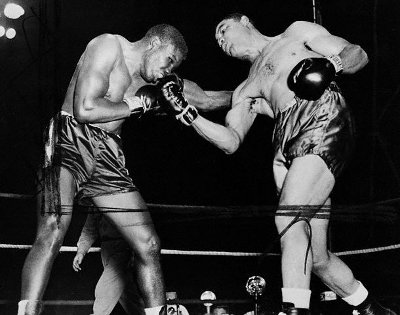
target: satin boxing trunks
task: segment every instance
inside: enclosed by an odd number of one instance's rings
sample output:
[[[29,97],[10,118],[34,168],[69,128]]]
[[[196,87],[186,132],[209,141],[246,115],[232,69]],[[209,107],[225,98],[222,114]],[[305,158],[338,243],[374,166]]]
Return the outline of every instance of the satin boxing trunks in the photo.
[[[312,154],[320,156],[324,161],[329,169],[336,178],[343,169],[352,152],[354,140],[354,133],[353,124],[350,112],[342,95],[339,89],[335,83],[331,83],[322,96],[316,101],[309,101],[296,97],[282,110],[277,114],[273,136],[273,146],[275,151],[274,164],[274,176],[279,191],[282,187],[284,178],[294,158]]]
[[[53,166],[61,166],[69,170],[76,182],[78,199],[129,192],[137,190],[125,166],[125,157],[122,150],[121,141],[119,136],[92,125],[78,123],[74,117],[68,113],[62,112],[58,117],[56,138],[54,150],[55,155],[60,157],[55,161]]]

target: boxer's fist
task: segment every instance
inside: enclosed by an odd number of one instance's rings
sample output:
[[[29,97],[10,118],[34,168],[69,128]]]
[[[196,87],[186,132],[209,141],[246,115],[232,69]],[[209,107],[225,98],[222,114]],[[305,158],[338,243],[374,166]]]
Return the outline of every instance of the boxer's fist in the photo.
[[[340,73],[343,68],[341,64],[340,59],[337,55],[333,57],[325,58],[308,58],[301,61],[294,67],[288,77],[288,86],[298,97],[309,100],[316,100],[321,97],[325,90],[335,78],[336,74]]]
[[[131,116],[140,117],[145,113],[149,111],[155,111],[160,108],[159,103],[159,91],[157,87],[153,85],[144,85],[136,92],[135,96],[131,97],[124,98],[124,102],[127,103],[131,112]]]
[[[186,125],[191,125],[193,121],[198,117],[198,113],[195,107],[191,105],[189,105],[183,93],[183,81],[175,74],[171,74],[159,80],[157,84],[161,92],[161,95],[164,100],[161,104],[165,109],[168,113],[172,114],[179,120]]]

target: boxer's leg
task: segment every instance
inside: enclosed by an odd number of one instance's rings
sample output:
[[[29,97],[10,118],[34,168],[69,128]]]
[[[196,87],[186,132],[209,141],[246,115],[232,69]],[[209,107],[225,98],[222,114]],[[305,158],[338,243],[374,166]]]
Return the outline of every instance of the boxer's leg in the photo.
[[[305,220],[298,220],[292,225],[295,215],[299,211],[305,212],[302,216],[307,217],[312,211],[316,212],[316,207],[324,205],[330,194],[334,185],[335,180],[324,161],[318,155],[306,155],[294,159],[284,180],[275,221],[279,233],[285,232],[281,238],[281,244],[282,256],[281,261],[283,288],[282,287],[283,302],[289,302],[294,304],[299,308],[309,308],[309,304],[311,291],[309,289],[312,264],[312,252],[307,257],[307,261],[305,261],[310,235],[309,226]],[[287,217],[288,213],[294,214]],[[291,224],[291,228],[286,229]]]
[[[54,213],[47,213],[41,214],[41,198],[39,195],[38,220],[36,239],[25,261],[22,272],[21,301],[19,305],[18,315],[36,315],[41,313],[41,301],[50,277],[51,269],[54,261],[58,253],[71,220],[71,214],[75,190],[75,182],[73,177],[67,169],[61,167],[59,180],[60,200],[64,210],[69,213],[62,215],[58,223],[57,218]]]

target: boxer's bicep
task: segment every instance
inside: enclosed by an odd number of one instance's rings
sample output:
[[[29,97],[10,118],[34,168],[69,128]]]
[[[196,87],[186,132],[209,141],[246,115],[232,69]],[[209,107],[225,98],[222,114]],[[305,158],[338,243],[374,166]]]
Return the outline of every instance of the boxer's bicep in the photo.
[[[187,79],[184,79],[184,93],[186,98],[190,104],[194,106],[198,109],[202,111],[210,111],[217,110],[230,107],[231,101],[232,91],[205,91],[196,83]]]
[[[107,93],[109,86],[109,79],[117,58],[117,49],[114,42],[108,39],[104,39],[90,43],[86,49],[84,58],[77,77],[74,99],[74,110],[86,110],[91,109],[96,106],[96,99],[104,97]]]

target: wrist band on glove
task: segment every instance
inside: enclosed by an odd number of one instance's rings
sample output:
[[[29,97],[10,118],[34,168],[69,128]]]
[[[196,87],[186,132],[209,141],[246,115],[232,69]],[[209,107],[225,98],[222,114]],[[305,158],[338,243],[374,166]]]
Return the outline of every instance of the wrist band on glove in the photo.
[[[129,99],[125,98],[124,97],[123,102],[127,104],[130,111],[130,117],[133,114],[143,114],[146,110],[146,108],[142,106],[143,107],[133,107],[135,108],[131,109],[132,102]]]
[[[179,120],[187,126],[190,126],[197,117],[198,115],[197,109],[193,106],[191,105],[187,105],[182,112],[175,116],[177,120]]]
[[[343,70],[343,66],[342,61],[339,55],[331,55],[326,58],[334,65],[334,66],[336,73],[336,74],[340,74]]]

